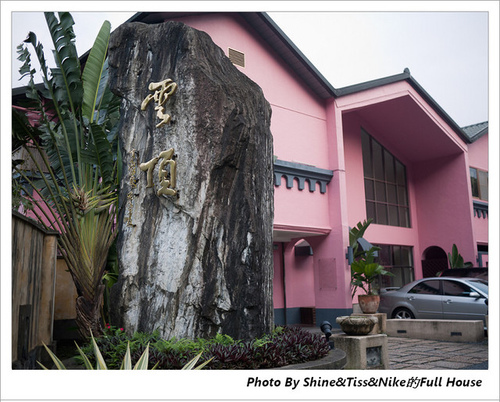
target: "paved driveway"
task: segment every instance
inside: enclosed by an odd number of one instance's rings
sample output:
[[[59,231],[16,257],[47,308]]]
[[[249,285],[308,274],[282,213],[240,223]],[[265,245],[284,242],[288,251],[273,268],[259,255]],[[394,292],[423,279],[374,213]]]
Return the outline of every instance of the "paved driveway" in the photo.
[[[488,369],[488,344],[487,340],[479,343],[446,342],[440,341],[393,337],[388,337],[388,352],[390,364],[390,369],[426,370],[466,369]]]

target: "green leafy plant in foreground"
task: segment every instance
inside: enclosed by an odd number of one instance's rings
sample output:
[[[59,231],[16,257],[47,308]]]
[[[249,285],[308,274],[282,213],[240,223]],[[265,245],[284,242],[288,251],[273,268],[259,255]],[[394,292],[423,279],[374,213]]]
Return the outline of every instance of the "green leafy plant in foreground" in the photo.
[[[117,328],[111,326],[105,330],[104,335],[95,340],[108,364],[108,368],[119,369],[128,347],[133,360],[139,359],[149,344],[149,360],[150,366],[155,366],[159,369],[181,369],[190,361],[197,357],[209,362],[205,369],[259,369],[276,367],[319,359],[327,355],[329,351],[329,346],[324,336],[312,333],[302,328],[296,327],[278,327],[271,333],[250,341],[236,340],[227,335],[219,334],[210,339],[200,339],[192,340],[183,338],[161,339],[156,331],[152,334],[144,333],[136,333],[132,336],[128,336]],[[87,355],[91,355],[93,346],[89,344],[82,348]]]
[[[53,54],[56,67],[50,69],[46,63],[43,46],[32,31],[24,43],[18,47],[19,60],[24,63],[19,71],[22,77],[29,77],[26,94],[29,103],[21,107],[12,107],[12,132],[13,148],[24,148],[26,159],[13,163],[13,187],[22,199],[18,203],[32,206],[30,212],[45,229],[58,231],[58,247],[72,276],[78,295],[76,303],[76,322],[83,337],[88,338],[91,332],[97,336],[102,333],[101,309],[105,290],[103,279],[109,281],[111,277],[105,277],[108,252],[117,235],[116,223],[121,160],[118,143],[118,130],[120,100],[111,91],[108,85],[108,72],[107,53],[111,26],[107,20],[103,23],[82,71],[75,44],[74,22],[70,13],[58,13],[58,19],[54,13],[46,12],[45,16],[54,47]],[[28,45],[32,46],[40,67],[42,86],[35,85],[35,69],[32,65]]]
[[[146,347],[144,351],[134,366],[133,367],[130,349],[130,342],[128,342],[126,352],[120,367],[121,370],[148,370],[149,356],[149,343]],[[105,361],[93,336],[91,336],[96,366],[95,370],[109,370]],[[200,353],[187,363],[181,370],[200,370],[210,362],[210,360],[208,360],[196,367],[197,363],[201,357],[201,353]],[[66,368],[60,359],[44,344],[45,348],[58,370],[66,370]],[[75,344],[83,361],[85,368],[89,370],[94,370],[94,369],[88,357],[77,344]],[[49,369],[39,362],[38,363],[43,369],[47,370]],[[156,369],[155,365],[152,369]]]

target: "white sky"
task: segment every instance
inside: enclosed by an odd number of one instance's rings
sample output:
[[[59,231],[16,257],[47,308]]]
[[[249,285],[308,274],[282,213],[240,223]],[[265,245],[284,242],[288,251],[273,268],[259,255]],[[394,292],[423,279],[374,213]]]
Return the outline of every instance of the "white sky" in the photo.
[[[292,2],[264,2],[264,7],[243,7],[241,11],[267,11],[271,17],[334,87],[338,88],[400,73],[408,66],[412,75],[423,87],[460,126],[464,126],[488,120],[488,74],[498,70],[498,49],[489,49],[489,29],[498,29],[498,7],[491,12],[493,2],[477,2],[470,2],[461,12],[455,2],[447,2],[443,5],[436,7],[441,2],[425,2],[412,10],[401,12],[391,11],[391,4],[378,7],[375,12],[351,12],[353,5],[340,7],[341,2],[300,2],[311,6],[305,7]],[[52,46],[42,11],[61,8],[60,2],[55,3],[56,7],[50,8],[50,3],[38,2],[38,11],[25,12],[26,8],[21,5],[28,2],[12,2],[12,87],[20,86],[18,70],[20,64],[16,59],[16,46],[22,42],[30,30],[35,32],[44,45],[49,60]],[[114,8],[119,2],[71,2],[70,10],[76,22],[74,29],[80,55],[89,49],[104,19],[109,19],[113,30],[135,13],[136,9],[124,12],[91,12],[97,8],[105,10],[110,8],[94,7],[95,4],[111,4]],[[187,2],[192,10],[210,11],[220,7],[220,11],[229,11],[227,2],[210,2],[210,9],[202,2]],[[349,2],[367,6],[372,7],[373,2]],[[141,11],[147,9],[150,2],[141,2]],[[489,50],[494,52],[493,57],[496,65],[489,60]],[[155,6],[168,2],[152,2]],[[174,12],[176,7],[168,7]]]

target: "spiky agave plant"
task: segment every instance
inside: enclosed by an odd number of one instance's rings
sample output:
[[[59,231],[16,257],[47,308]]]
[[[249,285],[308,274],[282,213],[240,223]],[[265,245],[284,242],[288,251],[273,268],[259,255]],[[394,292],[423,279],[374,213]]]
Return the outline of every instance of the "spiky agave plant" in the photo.
[[[19,60],[25,62],[20,70],[21,75],[30,77],[26,96],[31,102],[25,109],[13,108],[13,142],[25,148],[30,169],[22,169],[23,164],[13,167],[24,196],[33,207],[32,214],[45,228],[59,231],[58,242],[59,249],[66,262],[77,290],[76,321],[82,335],[88,337],[92,333],[98,336],[103,333],[100,317],[104,287],[102,283],[108,252],[116,236],[117,195],[121,161],[117,141],[117,129],[119,117],[119,99],[112,94],[108,86],[107,52],[110,34],[110,22],[104,22],[94,43],[82,72],[74,41],[73,19],[70,13],[59,13],[57,18],[54,13],[44,13],[54,45],[53,55],[56,67],[48,69],[42,45],[31,31],[24,43],[18,47]],[[28,44],[32,45],[40,65],[43,88],[40,92],[35,83]],[[28,112],[37,116],[36,122],[28,118]]]
[[[134,366],[132,363],[130,349],[130,342],[128,342],[126,352],[120,368],[122,370],[148,370],[149,354],[149,343],[146,347],[144,351]],[[93,336],[91,336],[94,354],[96,361],[96,370],[108,370],[106,363]],[[196,366],[203,353],[201,352],[187,363],[181,370],[200,370],[208,364],[213,358],[210,359]],[[44,343],[43,345],[54,363],[55,367],[59,370],[67,370],[64,364]],[[85,368],[92,371],[94,369],[89,359],[76,343],[75,343],[79,353],[83,360]],[[39,362],[38,363],[43,369],[47,370],[49,369]],[[159,365],[157,364],[151,369],[153,370]]]

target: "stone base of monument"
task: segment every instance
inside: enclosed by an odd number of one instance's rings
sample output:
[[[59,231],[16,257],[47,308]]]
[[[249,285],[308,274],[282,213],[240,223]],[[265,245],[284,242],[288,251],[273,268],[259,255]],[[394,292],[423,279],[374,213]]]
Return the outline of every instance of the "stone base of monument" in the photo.
[[[345,369],[389,369],[389,361],[387,349],[387,335],[382,334],[354,336],[343,334],[335,334],[329,339],[333,340],[336,349],[342,350],[346,353],[347,361]]]
[[[354,313],[350,315],[353,316],[372,316],[376,318],[377,318],[377,322],[373,328],[369,333],[369,335],[379,334],[383,334],[387,333],[387,315],[384,313],[367,314],[361,313]]]

